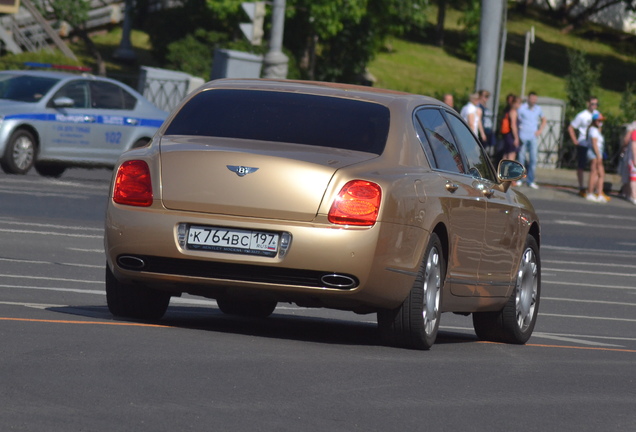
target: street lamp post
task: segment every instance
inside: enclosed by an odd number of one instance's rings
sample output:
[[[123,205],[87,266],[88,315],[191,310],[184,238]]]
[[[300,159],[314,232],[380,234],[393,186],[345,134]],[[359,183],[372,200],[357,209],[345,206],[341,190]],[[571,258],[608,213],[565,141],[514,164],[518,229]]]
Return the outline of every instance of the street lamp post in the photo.
[[[115,51],[113,55],[116,59],[131,62],[136,60],[136,55],[132,47],[130,39],[131,27],[132,29],[131,14],[133,0],[126,0],[125,4],[124,17],[122,29],[122,36],[119,47]]]
[[[534,26],[532,26],[530,31],[526,32],[525,47],[524,59],[523,72],[521,92],[522,99],[525,95],[525,91],[527,72],[529,55],[530,45],[532,43],[534,43],[535,37]]]
[[[274,0],[272,14],[272,28],[270,40],[270,47],[268,52],[264,58],[264,78],[283,79],[287,79],[288,65],[288,57],[282,51],[282,46],[284,30],[285,12],[286,0]]]

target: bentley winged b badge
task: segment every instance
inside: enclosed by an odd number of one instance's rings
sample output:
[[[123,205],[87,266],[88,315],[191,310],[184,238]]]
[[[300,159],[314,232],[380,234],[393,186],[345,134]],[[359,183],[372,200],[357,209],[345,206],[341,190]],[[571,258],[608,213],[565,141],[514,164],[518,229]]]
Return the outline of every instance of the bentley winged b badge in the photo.
[[[260,168],[252,167],[238,166],[230,165],[225,166],[231,171],[236,173],[238,176],[242,177],[248,174],[250,174],[255,172]]]

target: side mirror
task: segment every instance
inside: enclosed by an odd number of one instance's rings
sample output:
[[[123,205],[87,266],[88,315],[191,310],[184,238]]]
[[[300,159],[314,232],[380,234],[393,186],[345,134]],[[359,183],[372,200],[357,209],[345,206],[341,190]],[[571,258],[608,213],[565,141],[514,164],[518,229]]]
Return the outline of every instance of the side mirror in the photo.
[[[497,174],[499,181],[504,182],[509,182],[518,180],[522,178],[526,175],[526,170],[524,166],[520,163],[516,161],[504,159],[500,161]]]
[[[53,106],[56,108],[70,108],[74,106],[74,100],[68,97],[60,97],[53,100]]]

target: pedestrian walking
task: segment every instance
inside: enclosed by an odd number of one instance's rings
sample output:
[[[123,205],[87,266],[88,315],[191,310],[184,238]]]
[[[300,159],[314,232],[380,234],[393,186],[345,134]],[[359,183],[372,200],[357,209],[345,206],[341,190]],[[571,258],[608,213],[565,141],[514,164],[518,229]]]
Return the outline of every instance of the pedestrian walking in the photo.
[[[618,172],[621,176],[621,183],[620,196],[629,200],[631,199],[631,169],[630,162],[632,157],[631,150],[632,134],[636,129],[636,120],[626,126],[626,130],[621,143],[621,156],[618,168]]]
[[[577,178],[579,186],[579,195],[586,198],[586,190],[584,184],[584,173],[588,160],[588,142],[586,138],[588,129],[592,121],[592,117],[594,113],[598,113],[598,108],[599,102],[597,97],[593,96],[588,99],[587,108],[577,114],[568,127],[568,132],[573,143],[575,144],[577,152]]]
[[[603,189],[604,185],[605,173],[603,162],[604,140],[602,133],[602,129],[604,118],[602,114],[597,112],[592,115],[592,121],[587,131],[586,140],[588,143],[588,158],[590,161],[590,169],[589,182],[586,199],[590,201],[605,203],[609,201],[609,197],[605,195]]]
[[[624,160],[625,170],[628,174],[627,178],[629,182],[625,192],[627,198],[631,203],[636,205],[636,122],[633,122],[634,128],[626,134],[626,138],[627,146],[626,145]]]
[[[505,108],[500,130],[503,140],[503,159],[515,160],[516,158],[520,143],[518,129],[518,110],[521,105],[521,97],[512,94],[512,97],[508,98],[508,106]]]
[[[520,145],[518,155],[518,161],[526,167],[527,173],[526,182],[528,186],[534,189],[540,188],[535,181],[535,173],[538,160],[538,138],[543,131],[547,122],[546,118],[543,114],[541,107],[537,103],[538,97],[535,92],[529,92],[527,101],[520,106],[518,110],[518,121]],[[520,185],[519,181],[516,185]]]
[[[481,110],[481,120],[482,128],[484,132],[486,138],[482,142],[483,146],[490,152],[490,148],[493,144],[493,118],[492,111],[487,107],[488,101],[491,95],[489,91],[485,90],[478,90],[479,98],[479,104],[478,106]]]

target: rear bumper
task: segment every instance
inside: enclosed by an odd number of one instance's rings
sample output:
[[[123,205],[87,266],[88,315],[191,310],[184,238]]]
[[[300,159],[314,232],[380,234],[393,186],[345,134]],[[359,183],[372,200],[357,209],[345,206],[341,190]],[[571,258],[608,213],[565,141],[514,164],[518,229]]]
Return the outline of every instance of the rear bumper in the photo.
[[[109,266],[118,279],[141,282],[178,294],[184,292],[215,298],[228,294],[257,295],[284,302],[293,302],[302,305],[330,307],[368,312],[380,308],[393,308],[399,306],[410,290],[421,258],[421,250],[428,240],[424,231],[413,227],[379,223],[370,228],[338,227],[326,222],[299,223],[287,221],[255,219],[170,211],[157,207],[142,209],[116,205],[111,202],[108,206],[105,235],[105,247]],[[244,229],[252,229],[290,233],[292,238],[290,247],[284,257],[266,257],[184,249],[178,242],[178,227],[180,223],[188,223]]]

